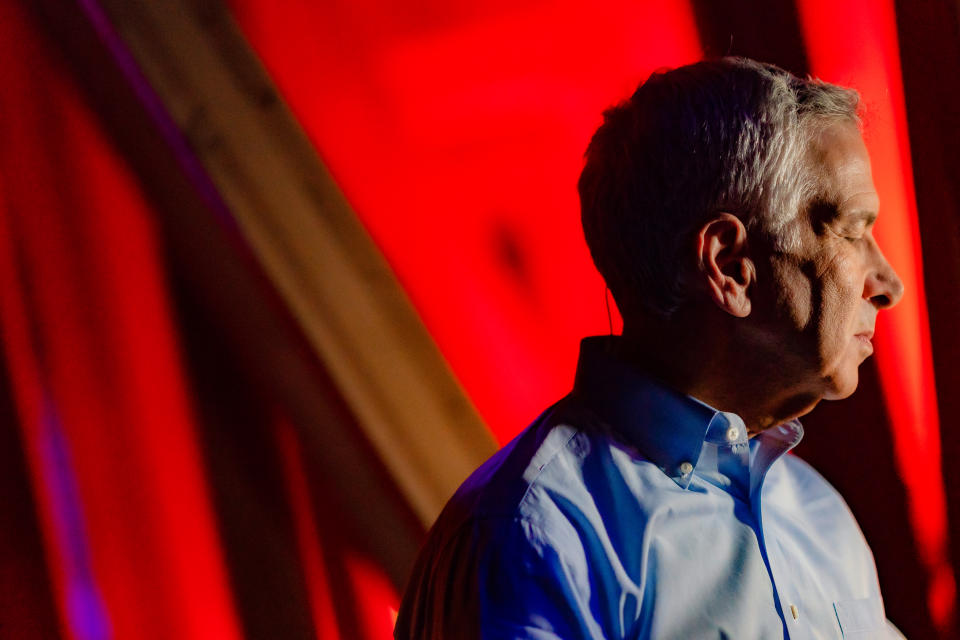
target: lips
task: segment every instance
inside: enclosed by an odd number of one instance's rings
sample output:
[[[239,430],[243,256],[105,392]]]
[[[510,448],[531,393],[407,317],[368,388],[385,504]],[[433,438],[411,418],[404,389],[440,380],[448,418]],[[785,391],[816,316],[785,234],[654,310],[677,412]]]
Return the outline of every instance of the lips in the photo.
[[[873,330],[869,330],[857,334],[854,336],[862,345],[866,347],[872,352],[873,348],[871,340],[874,334]]]

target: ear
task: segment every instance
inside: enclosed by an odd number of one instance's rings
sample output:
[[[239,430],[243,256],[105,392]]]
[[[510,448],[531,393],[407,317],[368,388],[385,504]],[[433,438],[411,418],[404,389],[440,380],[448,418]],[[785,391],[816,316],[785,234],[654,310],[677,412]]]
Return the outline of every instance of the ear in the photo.
[[[738,318],[747,317],[751,311],[750,289],[756,280],[756,272],[754,263],[750,256],[745,225],[735,216],[728,213],[719,213],[701,227],[697,236],[698,279],[710,298],[720,308]]]

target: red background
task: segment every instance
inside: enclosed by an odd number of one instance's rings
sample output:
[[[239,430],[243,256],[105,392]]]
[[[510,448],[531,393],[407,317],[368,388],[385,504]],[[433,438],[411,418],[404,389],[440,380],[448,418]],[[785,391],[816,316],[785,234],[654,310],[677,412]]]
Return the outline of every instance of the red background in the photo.
[[[619,328],[582,240],[574,187],[583,151],[604,107],[628,95],[652,70],[727,52],[750,55],[859,88],[867,105],[866,137],[882,202],[877,238],[909,288],[905,300],[877,329],[877,356],[865,366],[858,396],[812,414],[800,454],[814,462],[847,497],[874,549],[890,617],[911,637],[955,637],[955,591],[950,536],[960,498],[955,470],[957,354],[958,212],[951,157],[939,150],[956,137],[949,109],[958,96],[938,83],[936,71],[958,63],[953,11],[889,2],[773,2],[722,14],[708,2],[606,3],[596,8],[573,2],[286,2],[234,0],[230,9],[358,215],[388,260],[456,375],[499,441],[504,442],[570,387],[579,338]],[[170,206],[149,187],[158,180],[183,180],[175,163],[147,175],[128,131],[156,126],[131,95],[121,116],[97,96],[101,72],[123,83],[108,54],[83,58],[101,44],[85,13],[72,3],[0,0],[0,278],[4,482],[10,523],[1,533],[0,620],[15,637],[387,637],[402,580],[369,547],[389,544],[390,533],[373,531],[361,545],[345,523],[359,506],[337,502],[338,488],[312,470],[310,453],[275,397],[260,397],[217,336],[218,326],[191,297],[164,230]],[[209,194],[183,192],[204,216],[225,216]],[[148,153],[171,154],[154,135]]]

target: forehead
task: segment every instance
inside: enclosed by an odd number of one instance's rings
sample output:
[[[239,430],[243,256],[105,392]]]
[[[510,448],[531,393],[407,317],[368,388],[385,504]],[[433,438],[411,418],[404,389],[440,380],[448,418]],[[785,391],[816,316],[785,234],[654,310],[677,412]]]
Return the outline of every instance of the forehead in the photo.
[[[812,171],[817,181],[818,197],[825,199],[837,207],[838,213],[855,212],[867,212],[875,215],[879,206],[879,200],[873,180],[868,152],[858,129],[855,125],[847,123],[837,123],[824,128],[811,143],[809,151]]]

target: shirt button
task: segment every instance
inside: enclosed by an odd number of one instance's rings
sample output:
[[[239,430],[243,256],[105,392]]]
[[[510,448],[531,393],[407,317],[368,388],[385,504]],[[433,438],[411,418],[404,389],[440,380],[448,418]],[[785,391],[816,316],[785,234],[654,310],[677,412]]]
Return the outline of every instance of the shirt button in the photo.
[[[680,464],[679,469],[682,475],[685,476],[689,475],[693,470],[693,465],[689,462],[684,462]]]
[[[795,621],[798,620],[799,616],[799,611],[796,605],[791,604],[790,607],[790,611],[792,616]]]
[[[736,441],[739,437],[740,433],[739,429],[735,426],[730,426],[726,432],[726,438],[728,442],[732,443]]]

